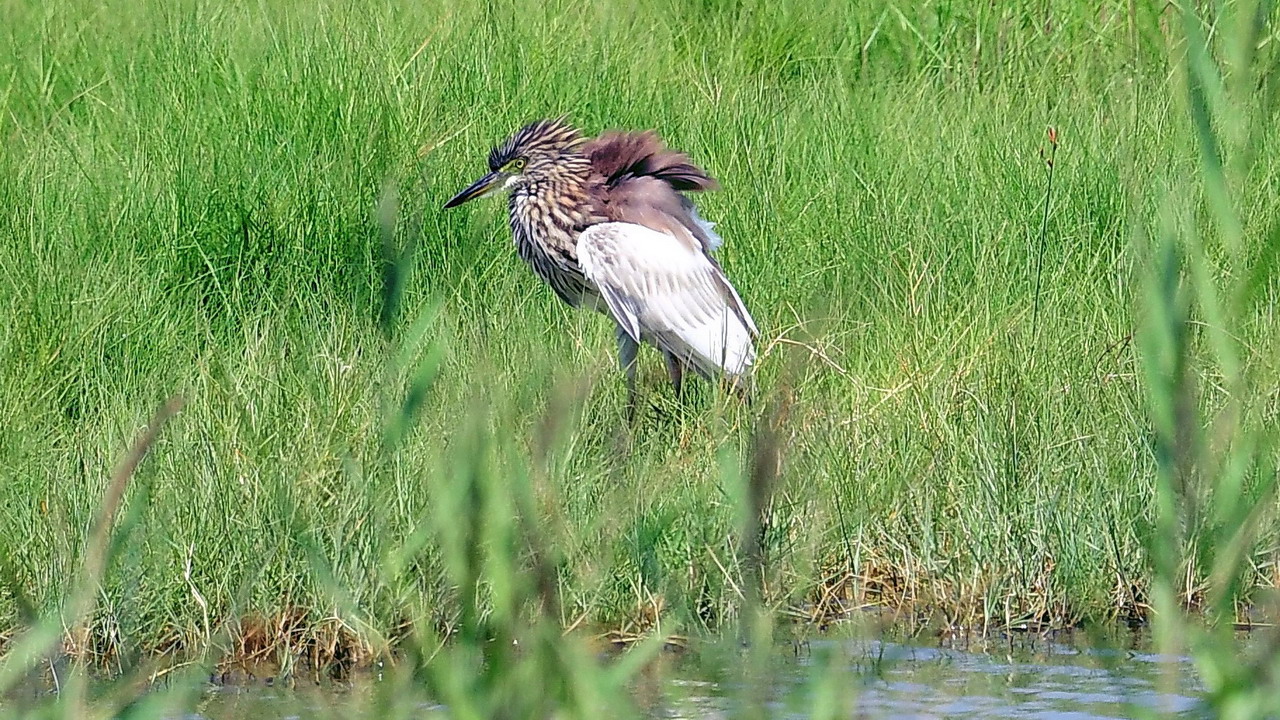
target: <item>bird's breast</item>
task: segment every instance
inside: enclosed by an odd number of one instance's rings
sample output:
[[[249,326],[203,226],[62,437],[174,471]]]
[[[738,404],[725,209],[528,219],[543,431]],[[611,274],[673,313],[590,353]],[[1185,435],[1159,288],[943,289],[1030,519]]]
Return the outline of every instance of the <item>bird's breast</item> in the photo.
[[[577,258],[577,234],[568,223],[562,223],[561,218],[541,207],[522,207],[518,199],[513,198],[511,222],[514,243],[518,254],[542,280],[548,283],[561,299],[576,307],[595,307],[599,298],[598,290],[585,276]]]

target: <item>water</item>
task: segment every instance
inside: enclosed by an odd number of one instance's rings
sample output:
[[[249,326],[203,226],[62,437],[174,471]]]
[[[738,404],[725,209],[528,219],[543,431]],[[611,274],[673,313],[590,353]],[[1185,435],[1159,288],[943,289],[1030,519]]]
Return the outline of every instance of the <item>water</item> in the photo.
[[[796,648],[781,648],[771,660],[770,681],[763,690],[772,718],[804,718],[814,702],[814,677],[824,675],[850,701],[850,717],[953,718],[1042,718],[1060,720],[1131,717],[1142,712],[1189,717],[1205,716],[1198,699],[1199,689],[1188,657],[1164,658],[1140,649],[1103,649],[1043,641],[981,650],[941,647],[936,645],[824,638]],[[728,644],[668,658],[635,684],[635,696],[653,718],[715,719],[740,716],[744,692],[761,688],[743,681],[740,670],[744,661],[739,648]],[[343,708],[360,708],[362,691],[359,683],[339,691],[314,687],[286,689],[252,684],[211,689],[195,713],[183,716],[185,720],[351,716]],[[420,705],[422,715],[433,715],[430,705]]]
[[[813,642],[808,656],[803,654],[776,681],[783,686],[771,708],[775,717],[804,717],[798,709],[812,706],[808,682],[817,674],[814,657],[843,657],[841,682],[854,698],[854,717],[937,718],[1041,718],[1063,720],[1133,717],[1136,713],[1153,711],[1170,716],[1202,717],[1198,686],[1189,657],[1164,658],[1148,652],[1075,648],[1069,645],[1046,643],[1035,649],[1023,648],[997,652],[890,643]],[[665,717],[705,718],[734,717],[734,704],[720,683],[675,680],[688,684],[687,706],[678,702],[664,712]]]

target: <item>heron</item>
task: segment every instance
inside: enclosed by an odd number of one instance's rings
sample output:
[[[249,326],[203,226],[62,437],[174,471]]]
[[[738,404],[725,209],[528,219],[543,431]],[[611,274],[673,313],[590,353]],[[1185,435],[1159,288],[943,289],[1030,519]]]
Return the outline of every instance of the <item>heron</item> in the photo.
[[[683,153],[668,148],[654,131],[608,131],[589,139],[562,118],[537,120],[517,130],[488,153],[489,172],[444,203],[445,210],[503,190],[508,192],[509,222],[517,255],[569,306],[602,312],[614,321],[620,369],[625,373],[628,415],[635,412],[637,356],[642,342],[662,352],[676,397],[683,395],[684,379],[689,369],[706,378],[722,377],[745,398],[758,330],[741,297],[713,255],[723,241],[685,193],[719,189],[716,180]]]

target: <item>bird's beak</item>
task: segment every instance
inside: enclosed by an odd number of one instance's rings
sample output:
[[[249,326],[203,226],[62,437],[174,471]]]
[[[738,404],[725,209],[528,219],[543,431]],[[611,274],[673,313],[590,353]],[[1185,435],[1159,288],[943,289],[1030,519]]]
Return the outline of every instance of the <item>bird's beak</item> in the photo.
[[[502,186],[504,178],[499,172],[490,172],[460,192],[444,204],[444,209],[453,208],[470,200],[490,194]]]

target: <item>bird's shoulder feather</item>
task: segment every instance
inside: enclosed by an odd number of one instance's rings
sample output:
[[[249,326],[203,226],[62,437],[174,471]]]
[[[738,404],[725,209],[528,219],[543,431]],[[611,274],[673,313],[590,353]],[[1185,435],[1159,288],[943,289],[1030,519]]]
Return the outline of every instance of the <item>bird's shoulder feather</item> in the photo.
[[[585,143],[580,151],[589,159],[592,169],[591,192],[603,217],[611,221],[634,223],[684,239],[695,239],[705,253],[720,246],[720,238],[706,221],[699,217],[693,203],[682,192],[718,189],[718,184],[705,170],[693,164],[686,154],[668,148],[653,131],[637,132],[610,131]]]
[[[676,191],[702,191],[718,189],[718,184],[705,170],[693,164],[686,154],[668,148],[654,132],[608,131],[586,142],[580,150],[591,163],[593,171],[600,174],[608,187],[624,184],[634,178],[651,177],[664,182]]]

